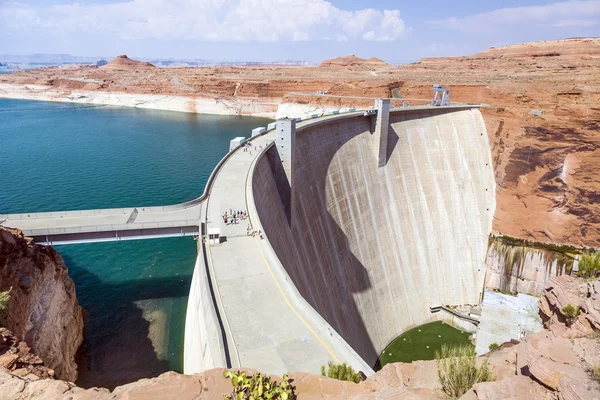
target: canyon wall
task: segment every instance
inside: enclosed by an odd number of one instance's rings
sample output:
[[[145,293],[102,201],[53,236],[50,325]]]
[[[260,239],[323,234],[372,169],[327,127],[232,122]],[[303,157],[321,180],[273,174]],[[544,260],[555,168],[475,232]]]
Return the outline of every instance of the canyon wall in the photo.
[[[378,168],[376,143],[371,117],[342,118],[298,130],[291,193],[291,215],[286,215],[273,174],[277,161],[274,147],[259,159],[252,181],[255,205],[268,240],[301,294],[368,363],[374,364],[380,352],[396,337],[407,329],[431,320],[430,306],[478,303],[484,286],[485,257],[495,204],[490,152],[484,122],[478,109],[430,109],[393,112],[390,116],[386,165]]]
[[[573,269],[577,265],[577,261],[573,255],[548,248],[533,247],[522,243],[512,243],[496,237],[490,239],[486,262],[486,288],[514,293],[518,292],[535,296],[542,296],[545,286],[551,278],[561,275],[570,274]]]
[[[76,297],[75,288],[62,258],[53,248],[33,244],[17,230],[0,227],[0,291],[11,290],[8,311],[8,327],[18,339],[26,342],[33,352],[44,360],[46,366],[54,370],[56,377],[69,381],[75,381],[77,377],[77,366],[75,362],[75,355],[83,340],[84,315]]]

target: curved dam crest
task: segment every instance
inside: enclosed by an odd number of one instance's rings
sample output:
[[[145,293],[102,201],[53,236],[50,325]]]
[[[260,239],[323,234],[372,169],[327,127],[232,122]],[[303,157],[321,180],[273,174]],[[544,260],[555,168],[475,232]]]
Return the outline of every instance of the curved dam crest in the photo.
[[[287,215],[275,178],[278,159],[276,148],[272,147],[258,160],[252,180],[255,205],[264,231],[274,251],[301,294],[368,364],[373,365],[382,350],[396,337],[411,327],[433,320],[429,307],[441,305],[478,304],[484,287],[486,250],[495,206],[495,185],[491,164],[491,156],[484,122],[477,108],[397,111],[390,114],[385,166],[378,168],[377,147],[372,117],[358,116],[317,124],[298,130],[291,193],[291,208]]]

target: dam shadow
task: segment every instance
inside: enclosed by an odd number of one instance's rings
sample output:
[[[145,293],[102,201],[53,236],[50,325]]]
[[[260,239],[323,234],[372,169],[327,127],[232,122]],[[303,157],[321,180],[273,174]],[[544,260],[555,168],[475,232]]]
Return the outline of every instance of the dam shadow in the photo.
[[[431,109],[392,113],[387,137],[385,166],[379,167],[379,143],[370,117],[356,116],[324,122],[298,131],[294,153],[290,214],[286,215],[284,201],[275,177],[280,161],[273,146],[257,163],[252,179],[254,201],[264,230],[277,256],[302,296],[346,341],[368,364],[374,366],[381,350],[413,323],[420,323],[430,318],[430,309],[422,300],[428,294],[410,292],[421,287],[429,288],[431,284],[420,284],[430,277],[429,270],[412,272],[419,256],[414,249],[404,246],[403,237],[414,234],[418,239],[425,231],[419,223],[404,227],[397,224],[413,219],[405,195],[413,183],[415,164],[408,165],[406,179],[400,176],[405,173],[402,154],[427,142],[430,132],[448,132],[452,135],[457,134],[461,122],[448,118],[432,118],[464,110],[460,108],[450,109]],[[416,121],[429,118],[430,124],[425,127]]]
[[[81,304],[87,312],[84,331],[84,341],[77,354],[78,374],[77,385],[84,388],[97,387],[104,387],[109,389],[141,379],[155,377],[173,368],[167,359],[170,319],[168,310],[172,308],[175,301],[187,299],[191,282],[191,276],[146,278],[114,283],[105,282],[97,275],[83,268],[73,268],[68,271],[76,284],[77,294]],[[72,265],[73,261],[67,256],[63,256],[67,265]],[[85,287],[85,294],[77,288],[81,285]]]
[[[305,132],[299,132],[297,138],[297,153],[299,157],[308,160],[310,148],[319,148],[319,161],[314,163],[308,162],[303,165],[295,164],[294,168],[311,177],[308,183],[297,175],[294,179],[295,187],[291,188],[291,205],[287,207],[284,201],[289,196],[286,192],[289,187],[277,187],[275,180],[277,162],[281,162],[274,148],[268,151],[267,156],[274,188],[278,195],[273,203],[263,208],[264,204],[257,204],[265,232],[275,252],[301,294],[313,307],[348,343],[367,363],[374,365],[379,355],[372,341],[367,327],[353,294],[369,291],[372,287],[367,269],[353,253],[347,236],[336,220],[327,210],[328,167],[336,154],[327,146],[315,147],[306,141]],[[339,148],[362,132],[351,135],[339,135],[335,132],[326,132],[336,139],[335,148]],[[320,133],[325,129],[335,130],[335,124],[321,124]],[[281,214],[273,225],[269,223],[275,213]],[[365,120],[365,127],[368,131],[369,122]]]

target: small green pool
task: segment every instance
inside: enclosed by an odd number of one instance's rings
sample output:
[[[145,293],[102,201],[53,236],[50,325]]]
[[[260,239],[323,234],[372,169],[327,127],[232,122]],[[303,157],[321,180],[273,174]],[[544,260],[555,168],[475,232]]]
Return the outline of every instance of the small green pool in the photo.
[[[380,356],[375,367],[376,372],[388,363],[399,362],[410,362],[418,360],[431,360],[435,358],[435,351],[440,349],[442,344],[446,343],[452,345],[472,345],[470,338],[471,333],[463,332],[441,321],[438,321],[419,326],[404,333],[393,341],[384,351]]]

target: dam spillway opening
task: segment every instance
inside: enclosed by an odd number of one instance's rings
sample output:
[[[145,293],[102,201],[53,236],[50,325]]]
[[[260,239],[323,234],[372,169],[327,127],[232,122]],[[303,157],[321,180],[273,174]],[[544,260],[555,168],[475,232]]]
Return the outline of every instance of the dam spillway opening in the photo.
[[[322,122],[298,129],[290,172],[290,193],[282,194],[276,178],[282,160],[274,145],[257,159],[252,178],[252,193],[257,212],[268,241],[291,280],[304,298],[369,365],[374,365],[386,346],[408,329],[438,319],[429,308],[444,305],[479,304],[483,290],[485,270],[485,257],[495,203],[495,185],[485,124],[477,107],[398,110],[389,113],[384,164],[378,162],[380,143],[374,128],[373,116],[352,116]]]

